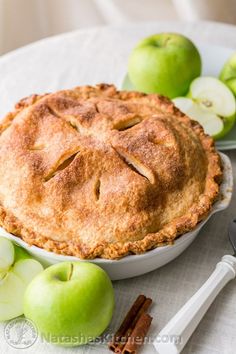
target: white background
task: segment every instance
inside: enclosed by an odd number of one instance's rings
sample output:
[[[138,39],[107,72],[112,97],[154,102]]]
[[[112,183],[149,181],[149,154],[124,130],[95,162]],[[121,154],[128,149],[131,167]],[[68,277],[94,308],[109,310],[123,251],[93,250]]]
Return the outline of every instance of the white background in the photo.
[[[236,0],[0,0],[0,54],[1,54],[41,38],[80,28],[110,24],[114,25],[130,22],[167,20],[177,20],[179,19],[187,21],[210,20],[232,23],[236,24]]]

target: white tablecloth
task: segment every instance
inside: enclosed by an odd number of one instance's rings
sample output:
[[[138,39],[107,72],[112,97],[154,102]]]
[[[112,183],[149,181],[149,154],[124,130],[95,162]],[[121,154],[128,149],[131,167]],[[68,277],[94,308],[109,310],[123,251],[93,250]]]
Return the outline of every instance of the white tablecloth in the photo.
[[[48,92],[67,87],[84,84],[94,84],[98,82],[107,82],[120,84],[126,70],[128,54],[138,39],[155,32],[164,31],[179,31],[196,40],[213,44],[218,44],[236,48],[236,27],[211,23],[188,24],[178,23],[151,23],[121,27],[104,28],[79,31],[42,41],[12,53],[0,58],[0,117],[11,108],[14,102],[22,97],[32,93]],[[186,301],[202,284],[214,269],[215,265],[224,254],[232,252],[227,237],[227,226],[229,221],[236,216],[236,199],[234,194],[231,206],[225,211],[213,216],[187,251],[174,261],[161,269],[152,272],[146,275],[131,279],[114,282],[116,297],[116,310],[110,327],[113,332],[134,300],[137,294],[143,293],[153,298],[154,302],[151,312],[154,318],[150,335],[157,333]],[[193,335],[183,353],[214,354],[234,354],[236,350],[236,282],[232,281],[220,294]],[[54,353],[60,354],[83,353],[109,353],[105,345],[88,345],[80,348],[68,349],[43,343],[39,340],[31,347],[24,350],[14,349],[5,342],[3,331],[3,325],[0,325],[0,353],[8,354],[23,353],[33,354]],[[227,153],[232,160],[235,176],[236,170],[236,152],[232,151]],[[154,352],[150,346],[144,351],[150,354]]]

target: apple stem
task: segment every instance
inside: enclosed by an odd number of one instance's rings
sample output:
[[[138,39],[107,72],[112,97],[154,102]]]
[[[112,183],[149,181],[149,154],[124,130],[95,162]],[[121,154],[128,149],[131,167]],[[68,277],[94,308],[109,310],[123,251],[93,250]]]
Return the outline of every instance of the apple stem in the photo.
[[[72,262],[70,265],[70,271],[68,276],[68,280],[70,280],[72,276],[74,266]]]

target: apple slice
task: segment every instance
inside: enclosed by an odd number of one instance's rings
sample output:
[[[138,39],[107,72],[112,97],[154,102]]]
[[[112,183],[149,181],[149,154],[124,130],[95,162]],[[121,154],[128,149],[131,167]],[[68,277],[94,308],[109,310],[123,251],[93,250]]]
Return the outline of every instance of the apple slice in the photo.
[[[224,129],[224,125],[222,119],[220,118],[215,114],[207,111],[203,109],[202,108],[199,104],[195,103],[192,99],[184,97],[180,97],[173,99],[174,104],[184,113],[187,115],[191,118],[197,121],[203,126],[205,133],[210,135],[216,138],[221,134]]]
[[[19,246],[15,244],[14,243],[15,257],[14,261],[16,262],[22,259],[29,259],[33,257],[26,251],[26,250]]]
[[[192,118],[198,121],[204,128],[205,133],[210,134],[208,135],[214,136],[220,133],[224,128],[223,120],[213,112],[209,112],[201,107],[200,105],[192,101],[193,102],[191,107],[189,107],[188,111],[188,115]]]
[[[128,73],[127,73],[124,78],[122,84],[121,89],[122,87],[122,90],[130,91],[135,90],[134,86],[130,80],[129,75],[128,77]]]
[[[22,280],[25,284],[29,284],[32,279],[38,274],[42,271],[44,270],[41,264],[37,261],[33,259],[22,259],[15,263],[15,264],[13,267],[12,272]]]
[[[23,299],[25,291],[28,285],[35,276],[43,270],[42,265],[37,261],[31,258],[29,254],[19,246],[15,245],[9,240],[3,237],[0,237],[0,321],[6,321],[23,314]]]
[[[236,104],[235,99],[233,94],[230,90],[226,85],[216,78],[212,77],[199,77],[192,82],[190,86],[189,96],[203,108],[218,115],[222,117],[230,117],[235,114],[236,110]]]
[[[232,93],[226,85],[216,78],[210,77],[199,77],[192,82],[190,86],[190,91],[186,97],[178,97],[172,100],[177,107],[191,118],[197,120],[203,127],[206,133],[212,136],[216,140],[221,138],[227,134],[232,128],[235,122],[236,112],[236,102]]]
[[[18,276],[11,272],[8,272],[6,276],[0,281],[0,321],[5,321],[14,318],[23,314],[23,298],[26,286],[25,284]]]
[[[0,237],[0,279],[3,278],[6,273],[11,265],[13,264],[14,260],[14,247],[10,240],[6,239],[8,238]]]
[[[194,103],[192,99],[185,97],[177,97],[173,99],[172,98],[172,102],[176,105],[175,106],[180,109],[183,113],[188,114],[188,113],[194,105]]]

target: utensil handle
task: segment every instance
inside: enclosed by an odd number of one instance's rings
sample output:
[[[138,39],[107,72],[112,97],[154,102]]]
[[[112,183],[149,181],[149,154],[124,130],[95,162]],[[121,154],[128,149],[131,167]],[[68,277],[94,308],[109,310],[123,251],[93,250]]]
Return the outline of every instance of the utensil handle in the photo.
[[[236,276],[236,258],[230,255],[225,255],[217,265],[215,270],[203,285],[190,299],[169,322],[163,329],[156,338],[154,342],[154,346],[159,354],[175,354],[180,353],[196,328],[204,315],[218,294],[227,283]]]

